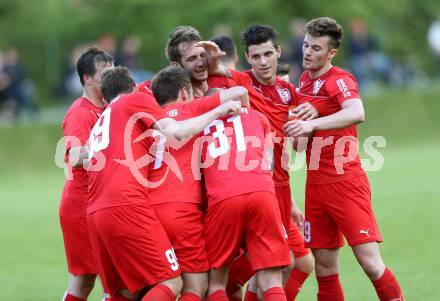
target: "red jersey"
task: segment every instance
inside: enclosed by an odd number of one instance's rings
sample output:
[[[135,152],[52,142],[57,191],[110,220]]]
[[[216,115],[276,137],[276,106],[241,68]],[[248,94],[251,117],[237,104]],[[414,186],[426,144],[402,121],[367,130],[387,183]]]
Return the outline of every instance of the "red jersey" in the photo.
[[[159,204],[171,202],[201,203],[201,189],[200,182],[194,174],[195,167],[199,173],[199,160],[194,161],[193,156],[199,154],[198,135],[188,140],[183,141],[176,146],[166,144],[166,138],[157,131],[152,134],[158,137],[150,149],[150,154],[152,151],[156,160],[149,165],[148,181],[158,186],[150,189],[148,197],[150,204]],[[194,117],[204,113],[216,107],[220,104],[219,92],[212,96],[199,98],[189,103],[174,103],[164,106],[163,110],[167,112],[168,116],[179,121]]]
[[[343,180],[359,175],[364,174],[360,161],[358,153],[357,126],[353,125],[342,129],[314,131],[313,136],[313,143],[309,143],[306,154],[308,167],[307,172],[307,179],[308,183],[314,184],[335,182]],[[318,78],[310,79],[308,71],[303,72],[299,80],[298,103],[310,102],[317,109],[320,117],[331,115],[341,110],[341,105],[344,101],[356,98],[360,98],[356,80],[353,75],[337,67],[333,67]],[[353,158],[350,162],[344,163],[343,161],[349,154],[350,149],[350,157]],[[328,139],[329,143],[319,143],[323,139]]]
[[[138,88],[138,92],[141,92],[153,95],[153,93],[151,87],[151,80],[146,80],[138,85],[137,90]]]
[[[289,105],[296,104],[296,91],[295,86],[277,77],[274,85],[269,86],[262,84],[256,79],[251,70],[243,72],[230,69],[232,75],[231,79],[224,77],[213,77],[208,79],[208,87],[229,88],[237,85],[247,87],[252,108],[264,114],[269,120],[271,127],[276,133],[276,140],[274,146],[274,171],[273,176],[276,186],[289,184],[288,164],[290,157],[289,153],[284,153],[284,148],[285,136],[282,130],[283,125],[287,121],[288,109]]]
[[[253,97],[251,100],[251,107],[265,115],[268,119],[272,129],[276,134],[274,148],[274,170],[273,177],[276,186],[289,184],[289,166],[290,152],[285,152],[285,136],[282,129],[287,120],[288,112],[288,107],[291,105],[296,105],[297,99],[296,90],[295,86],[277,77],[273,85],[266,85],[262,84],[256,79],[251,70],[249,70],[243,73],[233,73],[233,79],[239,77],[238,81],[244,81],[243,77],[244,75],[250,78],[254,89],[261,97]]]
[[[148,139],[142,139],[146,131],[151,130],[152,125],[158,120],[168,117],[152,96],[141,92],[122,95],[112,101],[103,113],[91,131],[90,138],[91,162],[94,166],[89,167],[89,201],[87,209],[87,215],[103,208],[147,202],[147,191],[146,187],[148,168],[144,159],[148,156]]]
[[[247,193],[261,191],[268,191],[274,193],[274,185],[270,170],[269,162],[267,162],[265,153],[266,135],[270,133],[270,125],[268,120],[260,113],[252,109],[243,108],[241,115],[231,116],[225,116],[214,121],[204,130],[203,145],[204,170],[203,169],[208,197],[208,207],[222,200]]]
[[[237,86],[241,86],[247,88],[249,96],[251,103],[259,101],[253,99],[257,98],[262,98],[261,94],[256,91],[253,87],[253,83],[252,80],[247,73],[245,73],[231,69],[230,70],[232,77],[230,78],[223,76],[210,76],[208,79],[208,84],[209,88],[217,88],[226,89]]]
[[[98,107],[94,105],[86,98],[80,97],[73,102],[66,114],[62,125],[64,137],[72,136],[78,138],[77,145],[69,139],[66,142],[66,161],[69,165],[70,170],[72,175],[72,179],[66,181],[63,191],[60,206],[60,215],[67,216],[77,217],[86,215],[86,210],[88,195],[88,179],[87,172],[82,166],[74,168],[70,167],[68,160],[68,152],[71,147],[80,146],[85,146],[89,138],[91,129],[98,119],[104,108]]]

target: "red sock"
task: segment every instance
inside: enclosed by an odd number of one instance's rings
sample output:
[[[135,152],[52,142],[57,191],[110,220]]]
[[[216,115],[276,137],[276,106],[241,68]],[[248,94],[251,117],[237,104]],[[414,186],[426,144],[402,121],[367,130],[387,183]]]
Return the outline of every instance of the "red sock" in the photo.
[[[285,292],[284,291],[282,287],[272,287],[264,292],[263,295],[263,300],[266,301],[287,301]]]
[[[179,301],[201,301],[200,297],[198,295],[191,292],[186,292],[182,293],[179,299]]]
[[[381,301],[397,300],[402,301],[404,300],[402,294],[400,286],[392,272],[386,268],[383,274],[378,280],[372,282],[374,286],[378,296]]]
[[[148,292],[142,299],[142,301],[173,301],[177,298],[176,297],[172,291],[171,289],[166,286],[161,284],[158,284],[155,286],[150,290]]]
[[[244,301],[258,301],[258,298],[257,293],[252,292],[247,289],[245,295]]]
[[[72,295],[66,292],[62,300],[63,301],[86,301],[86,299],[79,298]]]
[[[318,288],[318,301],[343,301],[344,297],[342,287],[337,274],[333,274],[335,275],[323,276],[321,277],[317,276]]]
[[[209,301],[228,301],[228,298],[225,291],[226,290],[220,289],[209,295],[208,296],[206,300]]]
[[[226,289],[226,292],[229,299],[232,300],[231,297],[236,292],[254,275],[251,264],[249,260],[246,256],[242,255],[232,262],[228,276],[228,281]]]
[[[291,273],[284,287],[286,298],[289,301],[295,300],[295,299],[299,292],[303,284],[309,275],[310,274],[301,271],[297,269],[294,269]]]

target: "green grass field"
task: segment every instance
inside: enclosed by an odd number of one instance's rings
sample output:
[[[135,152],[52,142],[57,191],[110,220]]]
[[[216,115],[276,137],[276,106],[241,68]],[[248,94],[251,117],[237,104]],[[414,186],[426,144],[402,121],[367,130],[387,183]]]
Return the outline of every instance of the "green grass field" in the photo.
[[[369,173],[373,194],[373,206],[385,241],[381,248],[385,262],[394,271],[408,300],[440,300],[440,294],[436,286],[440,281],[440,261],[437,256],[440,249],[439,199],[440,191],[438,171],[440,164],[440,127],[436,119],[440,111],[439,90],[432,89],[422,94],[403,92],[389,92],[386,97],[368,99],[365,104],[367,112],[367,123],[360,128],[361,136],[382,135],[387,139],[387,146],[383,151],[385,166],[379,171]],[[54,165],[55,145],[61,134],[60,128],[52,126],[28,126],[0,129],[0,300],[60,300],[66,287],[67,276],[63,245],[58,220],[58,204],[64,180],[63,171]],[[355,261],[350,249],[346,247],[342,251],[341,264],[341,277],[347,300],[376,300],[374,289]],[[302,207],[305,170],[293,173],[292,184],[297,201]],[[306,283],[298,300],[316,300],[316,282],[313,275]],[[100,300],[99,285],[89,300]]]

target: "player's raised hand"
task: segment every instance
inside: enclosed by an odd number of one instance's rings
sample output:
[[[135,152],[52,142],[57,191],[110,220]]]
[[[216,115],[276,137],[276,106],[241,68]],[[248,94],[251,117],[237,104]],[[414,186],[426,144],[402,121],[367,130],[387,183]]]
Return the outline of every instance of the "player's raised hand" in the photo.
[[[297,106],[293,111],[299,119],[304,120],[311,120],[317,118],[319,115],[318,111],[317,111],[313,105],[308,102],[306,102]]]
[[[219,58],[225,55],[225,52],[221,51],[217,44],[211,41],[201,41],[197,43],[196,46],[203,47],[205,50],[208,56],[210,56],[213,58]]]
[[[241,113],[241,103],[242,102],[238,101],[231,100],[224,103],[217,107],[221,116],[229,114],[237,115]]]
[[[220,100],[221,102],[225,102],[229,100],[236,100],[241,102],[241,106],[244,107],[249,108],[250,106],[248,91],[245,87],[240,86],[236,86],[228,89],[222,90],[220,92]]]
[[[291,120],[285,123],[283,127],[283,132],[284,132],[286,136],[293,137],[297,137],[310,134],[313,132],[314,128],[312,122],[309,120],[303,121],[305,120],[295,119],[296,120]]]
[[[227,68],[224,67],[220,62],[220,58],[225,55],[225,52],[221,51],[217,44],[211,41],[201,41],[196,44],[196,45],[205,49],[207,55],[208,73],[211,75],[218,75],[222,76],[227,74]]]

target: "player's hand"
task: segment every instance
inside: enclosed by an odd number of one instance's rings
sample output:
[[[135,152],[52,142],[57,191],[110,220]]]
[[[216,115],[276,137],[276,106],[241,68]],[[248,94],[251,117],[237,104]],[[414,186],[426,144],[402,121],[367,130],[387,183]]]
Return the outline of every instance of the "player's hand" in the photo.
[[[217,44],[211,41],[201,41],[196,44],[196,45],[205,49],[207,55],[208,73],[208,74],[213,75],[226,75],[226,69],[220,62],[220,58],[225,55],[225,52],[221,51]]]
[[[237,115],[241,113],[241,102],[239,101],[231,100],[224,103],[219,106],[218,107],[219,112],[220,116],[223,116],[229,114]]]
[[[305,218],[303,212],[294,204],[292,204],[291,215],[295,223],[301,231],[303,230],[304,222]]]
[[[228,89],[224,89],[220,91],[220,101],[223,102],[230,100],[236,100],[241,102],[241,106],[244,107],[249,108],[250,106],[248,91],[245,87],[240,86],[236,86]]]
[[[285,123],[283,127],[283,132],[284,132],[286,136],[292,137],[296,137],[303,136],[311,134],[314,130],[314,127],[312,121],[308,120],[304,121],[305,120],[296,119],[295,120],[291,120]]]
[[[205,50],[207,55],[212,57],[213,58],[219,58],[225,55],[225,52],[221,51],[217,44],[211,41],[201,41],[197,43],[196,46],[203,47]]]
[[[317,111],[313,105],[308,102],[304,103],[303,103],[297,106],[293,111],[299,119],[304,120],[311,120],[317,118],[319,115],[318,111]]]

